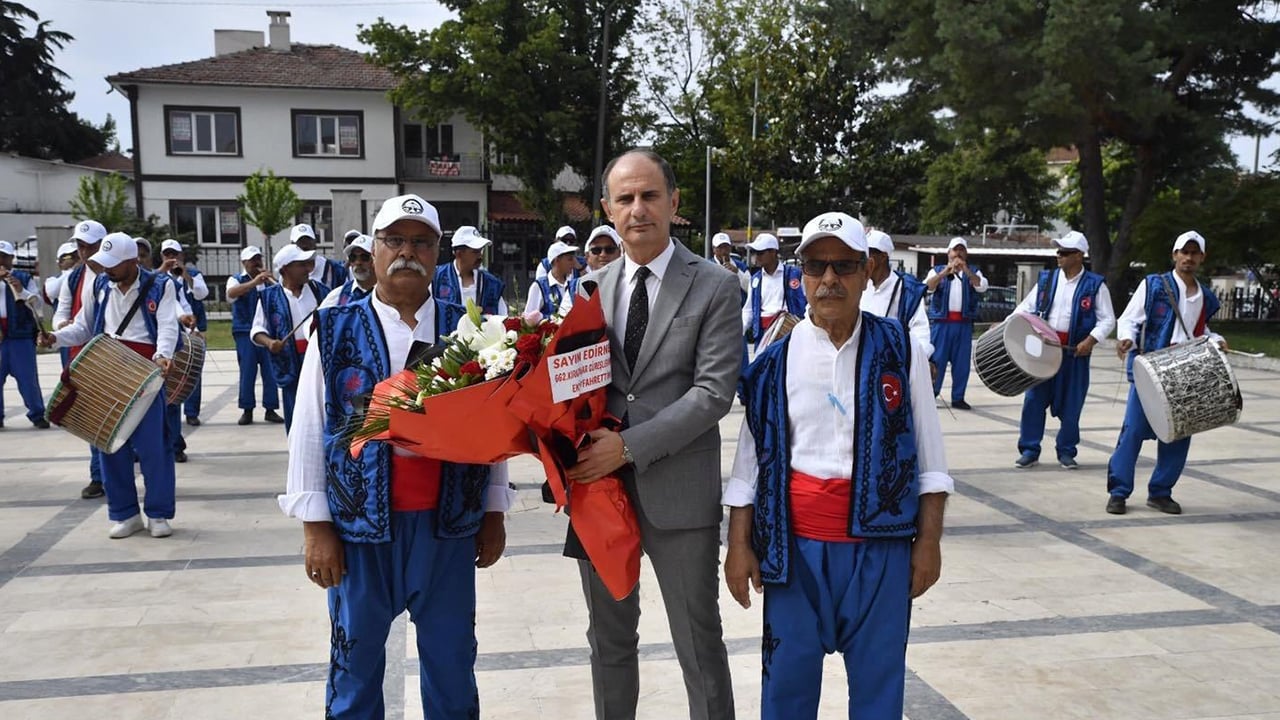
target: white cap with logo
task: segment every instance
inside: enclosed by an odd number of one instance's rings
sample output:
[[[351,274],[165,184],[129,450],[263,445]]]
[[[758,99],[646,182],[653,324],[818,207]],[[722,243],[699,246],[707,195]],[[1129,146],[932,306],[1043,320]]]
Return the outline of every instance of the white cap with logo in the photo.
[[[826,237],[835,237],[852,249],[866,254],[868,250],[867,239],[862,224],[857,220],[845,213],[837,212],[828,212],[811,219],[802,229],[802,240],[796,251],[800,252],[817,240]]]
[[[241,261],[247,261],[256,257],[259,257],[263,255],[262,251],[259,247],[250,245],[242,249],[240,256]]]
[[[779,251],[779,242],[776,236],[770,233],[759,233],[752,242],[747,244],[748,249],[758,252],[762,252],[770,250]]]
[[[1206,252],[1205,239],[1197,232],[1193,230],[1179,235],[1175,241],[1173,248],[1175,252],[1183,249],[1188,242],[1196,242],[1201,252]]]
[[[620,245],[622,240],[614,228],[608,225],[601,225],[593,229],[590,234],[587,243],[588,247],[596,239],[600,237],[607,237],[616,245]]]
[[[275,255],[273,259],[273,265],[277,271],[286,266],[292,263],[306,261],[312,259],[315,255],[315,250],[304,251],[295,244],[290,243],[282,247]]]
[[[566,254],[574,254],[580,249],[576,246],[572,246],[560,241],[556,241],[548,249],[546,256],[549,261],[554,261],[558,258]]]
[[[16,255],[16,250],[13,244],[9,242],[5,241],[0,241],[0,254],[12,255],[10,256]]]
[[[290,243],[296,243],[301,237],[308,237],[316,241],[316,234],[310,225],[303,223],[293,226],[290,232]]]
[[[723,232],[719,232],[712,236],[712,247],[719,247],[723,245],[732,245],[732,241],[729,235]]]
[[[1089,248],[1087,238],[1081,233],[1077,231],[1069,231],[1060,238],[1056,238],[1052,240],[1053,244],[1063,249],[1070,250],[1079,251],[1088,256]]]
[[[867,245],[870,250],[875,250],[886,254],[891,255],[894,249],[894,244],[890,236],[882,231],[878,230],[873,230],[865,232],[866,241]]]
[[[162,253],[167,252],[183,252],[183,247],[180,242],[174,239],[166,239],[161,244],[160,249]]]
[[[375,217],[372,229],[375,233],[383,230],[401,220],[412,220],[425,224],[440,235],[441,231],[438,215],[436,208],[419,196],[414,194],[407,194],[388,199],[382,205]]]
[[[956,236],[949,241],[947,248],[949,251],[957,247],[963,247],[967,250],[968,248],[967,241],[964,237]]]
[[[136,261],[138,253],[136,241],[126,233],[109,233],[102,239],[100,248],[89,260],[105,268],[113,268],[126,261],[132,260]]]
[[[476,228],[472,226],[461,226],[454,233],[451,242],[451,247],[455,248],[462,247],[467,247],[471,249],[480,250],[491,244],[491,241],[481,236]]]
[[[70,240],[75,241],[80,241],[90,244],[96,244],[102,240],[107,234],[105,227],[99,222],[90,219],[82,221],[75,226]]]
[[[571,226],[562,226],[556,231],[555,238],[557,240],[561,240],[566,237],[571,237],[575,239],[577,238],[576,231]]]
[[[72,242],[65,242],[58,247],[57,254],[58,259],[64,256],[76,254],[78,249],[76,243]]]
[[[354,238],[350,239],[348,244],[344,250],[344,254],[349,257],[353,249],[360,249],[372,256],[374,240],[371,235],[357,234]]]

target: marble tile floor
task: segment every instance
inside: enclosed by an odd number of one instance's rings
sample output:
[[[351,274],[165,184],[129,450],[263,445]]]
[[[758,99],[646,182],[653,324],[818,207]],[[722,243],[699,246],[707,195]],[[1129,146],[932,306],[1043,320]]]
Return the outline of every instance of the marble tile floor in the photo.
[[[1067,472],[1049,462],[1028,471],[1014,470],[1020,400],[995,396],[973,377],[968,394],[973,412],[939,409],[958,494],[949,502],[942,581],[915,604],[909,650],[906,717],[915,720],[1280,718],[1280,519],[1280,375],[1238,369],[1246,406],[1239,424],[1197,436],[1176,495],[1186,512],[1176,518],[1147,509],[1139,489],[1126,516],[1105,515],[1105,465],[1125,407],[1122,365],[1100,351],[1084,416],[1079,471]],[[213,352],[206,366],[202,428],[185,427],[191,461],[178,467],[178,511],[172,538],[108,541],[105,504],[78,498],[87,477],[87,446],[63,431],[29,429],[11,382],[0,450],[0,717],[9,720],[208,718],[309,718],[322,716],[329,633],[323,594],[302,575],[300,529],[276,510],[286,462],[284,430],[262,422],[239,428],[233,352]],[[574,564],[559,555],[565,520],[540,502],[538,465],[520,458],[511,466],[521,497],[507,519],[508,553],[495,567],[478,573],[478,678],[484,718],[578,720],[592,718],[583,603]],[[652,720],[687,717],[683,687],[652,573],[644,567],[640,717]],[[740,718],[758,715],[760,603],[744,611],[723,594],[721,605]],[[415,641],[402,617],[388,641],[390,663],[385,688],[389,718],[420,718]],[[844,717],[844,665],[834,656],[825,665],[822,718]],[[737,407],[722,421],[724,470],[729,471],[742,415]],[[57,379],[56,357],[40,356],[42,388],[50,393]],[[1154,447],[1149,442],[1139,466],[1140,481],[1153,465]],[[1057,423],[1050,417],[1047,448]]]

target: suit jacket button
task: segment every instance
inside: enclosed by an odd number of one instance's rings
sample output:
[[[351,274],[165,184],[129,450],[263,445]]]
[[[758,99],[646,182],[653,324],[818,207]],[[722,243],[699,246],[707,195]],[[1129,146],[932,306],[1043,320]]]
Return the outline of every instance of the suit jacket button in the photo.
[[[634,394],[628,394],[625,399],[629,402],[634,402],[635,398]]]

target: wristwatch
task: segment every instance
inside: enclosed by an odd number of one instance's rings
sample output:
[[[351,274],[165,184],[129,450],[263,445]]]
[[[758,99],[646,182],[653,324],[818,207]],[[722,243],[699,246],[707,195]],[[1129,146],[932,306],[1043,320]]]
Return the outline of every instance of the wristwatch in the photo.
[[[629,465],[634,464],[635,460],[633,454],[627,446],[624,440],[622,448],[622,458],[624,463]]]

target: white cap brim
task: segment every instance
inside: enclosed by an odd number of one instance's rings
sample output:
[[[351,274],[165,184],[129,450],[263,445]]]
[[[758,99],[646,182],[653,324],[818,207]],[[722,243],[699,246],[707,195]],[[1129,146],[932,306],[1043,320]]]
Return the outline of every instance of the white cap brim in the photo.
[[[105,268],[113,268],[120,264],[123,260],[106,251],[99,250],[91,256],[89,260]]]
[[[452,245],[453,248],[464,247],[472,249],[479,250],[484,248],[491,244],[490,240],[478,236],[472,235],[460,243]]]

